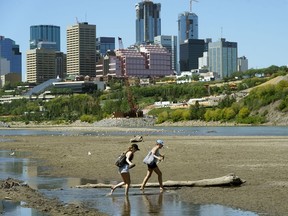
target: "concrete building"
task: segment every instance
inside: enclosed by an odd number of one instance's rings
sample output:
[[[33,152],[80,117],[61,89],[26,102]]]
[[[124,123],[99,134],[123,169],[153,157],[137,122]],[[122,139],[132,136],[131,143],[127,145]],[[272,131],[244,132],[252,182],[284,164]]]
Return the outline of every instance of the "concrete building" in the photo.
[[[60,39],[60,28],[59,26],[49,25],[32,25],[34,26],[30,26],[30,49],[32,49],[41,48],[38,46],[47,46],[44,48],[48,49],[46,48],[52,49],[56,51],[60,51],[61,46]]]
[[[135,49],[118,49],[120,50],[116,50],[116,54],[118,61],[114,58],[112,58],[115,64],[115,72],[116,76],[120,77],[123,76],[134,76],[139,77],[146,76],[146,72],[148,68],[146,64],[146,60],[144,56],[138,51]],[[120,67],[117,66],[119,65]]]
[[[113,75],[118,77],[122,77],[126,76],[133,77],[145,78],[150,77],[161,77],[166,76],[173,75],[174,72],[171,68],[171,53],[165,48],[159,45],[141,45],[137,47],[126,49],[121,49],[115,50],[115,55],[109,55],[109,71],[106,75]],[[104,68],[104,65],[99,65],[98,69],[97,74],[105,75]],[[106,59],[108,55],[104,57]]]
[[[208,48],[208,44],[212,42],[212,39],[210,38],[206,38],[205,40],[205,44],[204,49],[203,56],[198,58],[198,69],[208,69],[209,67],[209,61]]]
[[[237,65],[238,71],[243,72],[247,71],[248,69],[248,58],[247,60],[246,56],[243,56],[238,58],[238,63]]]
[[[177,71],[178,58],[177,57],[177,36],[174,36],[163,35],[159,36],[156,36],[154,39],[154,44],[158,44],[166,48],[171,54],[171,64],[172,70]]]
[[[146,72],[146,76],[167,76],[172,75],[175,73],[174,72],[171,68],[171,53],[165,48],[158,45],[142,45],[141,44],[140,49],[141,54],[145,57],[146,62],[145,67],[149,70]]]
[[[232,73],[237,71],[237,64],[238,54],[237,44],[236,42],[232,42],[226,41],[225,37],[220,39],[220,40],[216,42],[212,42],[208,44],[209,66],[209,71],[214,72],[215,72],[219,75],[220,79],[222,79],[226,77],[229,77]]]
[[[156,36],[161,35],[161,19],[160,15],[161,9],[161,4],[159,3],[155,3],[155,5],[152,1],[148,0],[143,0],[142,2],[138,3],[135,5],[136,15],[136,45],[153,43],[155,35]]]
[[[96,76],[96,25],[90,25],[86,22],[82,23],[78,23],[74,25],[67,28],[67,75],[78,75],[94,77]]]
[[[27,66],[26,64],[27,70],[27,82],[32,83],[40,84],[50,79],[54,79],[58,77],[64,78],[66,75],[65,70],[66,72],[66,66],[65,68],[66,63],[65,56],[63,53],[59,52],[55,52],[54,50],[44,49],[33,49],[27,51]]]

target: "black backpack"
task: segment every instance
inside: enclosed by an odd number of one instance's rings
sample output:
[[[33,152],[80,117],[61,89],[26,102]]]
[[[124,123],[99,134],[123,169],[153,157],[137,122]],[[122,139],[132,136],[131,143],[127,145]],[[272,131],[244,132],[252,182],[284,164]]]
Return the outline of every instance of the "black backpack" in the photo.
[[[126,160],[126,153],[128,152],[124,152],[118,156],[115,162],[115,165],[119,167],[123,166]]]

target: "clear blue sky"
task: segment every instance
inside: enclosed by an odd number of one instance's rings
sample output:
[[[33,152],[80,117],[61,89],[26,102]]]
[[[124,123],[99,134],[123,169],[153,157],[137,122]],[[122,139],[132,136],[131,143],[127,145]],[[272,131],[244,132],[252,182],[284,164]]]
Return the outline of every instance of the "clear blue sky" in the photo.
[[[222,37],[229,41],[238,42],[238,57],[245,55],[249,61],[249,68],[261,68],[268,67],[272,65],[282,66],[288,64],[288,0],[198,0],[198,2],[193,2],[192,11],[198,15],[199,23],[199,39],[212,38],[213,41],[217,41]],[[66,52],[66,27],[76,23],[76,16],[80,22],[86,22],[96,25],[96,36],[99,37],[103,36],[122,37],[124,48],[135,43],[135,4],[141,0],[51,0],[47,1],[39,0],[0,0],[0,35],[10,38],[20,45],[20,49],[22,53],[23,67],[23,72],[26,72],[26,52],[29,48],[30,25],[56,25],[61,27],[61,51]],[[177,35],[177,22],[178,14],[190,10],[190,0],[154,0],[153,3],[161,3],[161,22],[163,35]],[[118,48],[118,42],[115,47]]]

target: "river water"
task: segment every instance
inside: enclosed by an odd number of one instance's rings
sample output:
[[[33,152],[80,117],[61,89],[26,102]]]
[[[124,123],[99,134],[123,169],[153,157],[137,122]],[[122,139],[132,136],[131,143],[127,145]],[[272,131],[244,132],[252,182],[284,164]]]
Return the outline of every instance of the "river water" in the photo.
[[[167,216],[174,215],[209,216],[257,216],[257,213],[235,209],[220,205],[196,205],[189,203],[181,202],[177,191],[172,190],[159,194],[158,189],[147,189],[144,194],[139,191],[139,189],[131,188],[129,198],[124,197],[124,189],[120,189],[111,196],[107,196],[109,189],[85,189],[73,188],[73,186],[89,183],[96,183],[98,182],[85,179],[71,178],[56,178],[43,176],[44,171],[47,171],[47,167],[39,167],[36,161],[32,161],[26,158],[24,153],[15,157],[9,156],[10,151],[0,151],[0,179],[6,179],[9,177],[19,179],[25,182],[31,187],[38,190],[48,197],[56,197],[65,203],[73,203],[94,208],[109,215],[128,215],[132,216],[145,215],[160,215]],[[154,130],[145,130],[145,134],[155,136],[163,135],[194,136],[268,136],[288,136],[288,127],[270,127],[162,127],[155,127]],[[134,135],[140,133],[128,127],[127,130],[121,131],[61,131],[57,130],[53,131],[21,129],[6,130],[0,130],[0,143],[8,140],[7,135],[15,135],[19,136],[32,135],[51,135],[55,136],[72,135],[107,136]],[[21,203],[16,203],[6,200],[0,200],[0,215],[10,216],[15,215],[32,216],[45,216],[47,215],[32,209],[22,207]]]
[[[288,126],[250,126],[224,127],[226,126],[218,127],[193,127],[153,127],[147,128],[148,130],[143,129],[145,135],[151,135],[160,136],[158,135],[166,136],[170,136],[174,135],[181,136],[288,136]],[[120,131],[110,131],[97,130],[97,128],[92,131],[75,130],[71,131],[67,130],[44,130],[22,129],[16,129],[10,130],[4,129],[0,130],[0,136],[11,135],[76,135],[74,134],[80,135],[108,136],[134,135],[139,133],[139,130],[135,130],[134,128],[125,128]]]

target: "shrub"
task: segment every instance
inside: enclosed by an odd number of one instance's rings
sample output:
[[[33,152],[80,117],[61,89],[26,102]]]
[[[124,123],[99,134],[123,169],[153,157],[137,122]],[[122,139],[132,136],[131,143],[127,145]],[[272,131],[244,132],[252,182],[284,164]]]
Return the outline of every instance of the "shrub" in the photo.
[[[160,113],[159,112],[158,117],[156,123],[158,123],[159,124],[164,122],[168,120],[169,119],[169,115],[167,111],[164,111]]]
[[[96,120],[94,116],[92,115],[82,115],[80,118],[81,121],[84,122],[92,123]]]

